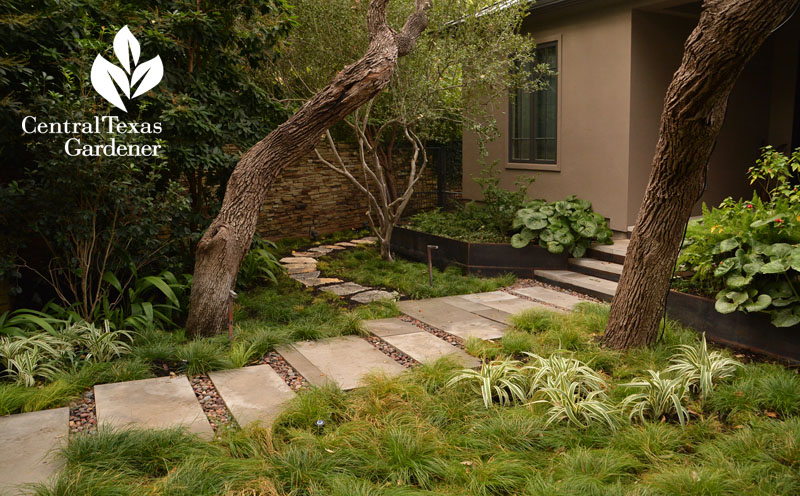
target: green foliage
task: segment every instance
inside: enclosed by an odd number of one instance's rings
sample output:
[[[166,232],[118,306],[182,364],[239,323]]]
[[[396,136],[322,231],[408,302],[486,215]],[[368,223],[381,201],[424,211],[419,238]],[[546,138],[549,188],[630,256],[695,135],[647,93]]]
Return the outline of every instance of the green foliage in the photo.
[[[473,390],[480,393],[485,407],[489,408],[496,403],[502,406],[511,404],[518,401],[523,402],[527,397],[523,380],[523,376],[520,371],[521,362],[512,360],[495,360],[482,365],[480,371],[469,369],[463,369],[452,377],[447,384],[448,388],[460,383],[465,383]]]
[[[682,345],[678,346],[679,353],[670,360],[671,365],[664,372],[673,372],[691,388],[699,392],[702,399],[707,398],[714,386],[715,382],[732,377],[737,369],[742,366],[739,362],[727,357],[720,351],[708,351],[705,335],[703,335],[701,341],[694,345]]]
[[[716,310],[721,313],[731,313],[735,311],[768,313],[775,327],[789,327],[800,323],[800,303],[795,286],[800,264],[800,250],[796,246],[800,241],[800,196],[797,191],[795,175],[800,168],[800,149],[788,157],[766,146],[756,165],[748,170],[749,182],[762,186],[765,200],[755,193],[750,201],[726,199],[716,208],[709,210],[704,204],[702,221],[689,223],[685,244],[678,260],[678,269],[692,274],[691,280],[682,281],[683,286],[710,295],[716,294]]]
[[[257,235],[255,235],[250,250],[242,261],[237,279],[237,285],[243,288],[251,287],[259,283],[278,283],[277,275],[285,272],[285,269],[280,263],[276,254],[277,246],[271,241],[262,239]]]
[[[276,49],[293,25],[289,5],[282,0],[250,0],[222,5],[205,1],[172,0],[160,3],[105,1],[24,2],[12,0],[0,6],[0,36],[4,40],[0,66],[0,122],[4,129],[19,129],[22,118],[29,114],[42,122],[93,122],[95,117],[112,116],[123,122],[161,123],[160,134],[102,134],[70,133],[47,139],[38,134],[12,133],[0,137],[0,147],[8,165],[0,189],[0,220],[12,235],[1,255],[3,267],[8,262],[20,265],[26,304],[55,295],[66,305],[79,302],[81,316],[89,321],[97,304],[95,295],[107,293],[106,271],[115,274],[123,282],[133,270],[148,275],[167,269],[178,272],[191,265],[194,242],[217,209],[229,174],[242,153],[287,117],[284,107],[269,95],[268,87],[279,83],[259,79],[255,71],[278,56]],[[141,44],[141,54],[161,58],[165,75],[156,89],[127,103],[127,114],[113,108],[92,89],[89,76],[94,58],[99,54],[114,62],[113,37],[126,24]],[[119,144],[157,143],[162,146],[159,157],[65,157],[64,142],[74,136],[84,145],[107,144],[112,137]],[[47,257],[27,258],[30,251],[47,253]],[[37,274],[50,288],[34,284]]]
[[[522,229],[511,238],[512,247],[521,248],[533,241],[538,241],[540,246],[555,254],[567,251],[574,257],[582,257],[593,242],[610,243],[612,233],[602,215],[593,212],[590,202],[576,198],[573,194],[564,200],[550,203],[540,200],[530,202],[516,212],[512,226],[514,230]]]
[[[625,397],[621,404],[621,408],[628,411],[630,418],[637,417],[644,424],[645,418],[658,419],[667,416],[676,416],[681,425],[685,425],[688,419],[689,413],[683,402],[688,398],[689,388],[686,378],[680,377],[670,379],[661,377],[660,372],[649,370],[650,377],[642,378],[630,383],[622,384],[622,386],[638,389],[638,392]]]
[[[185,372],[191,376],[205,373],[211,371],[221,369],[231,368],[233,365],[230,360],[223,345],[220,343],[208,340],[195,340],[187,343],[177,350],[177,358],[185,364]]]
[[[393,263],[382,260],[376,248],[369,247],[343,251],[332,257],[327,257],[319,261],[318,266],[325,274],[351,280],[364,285],[387,288],[401,293],[415,299],[492,291],[513,283],[516,278],[510,274],[492,278],[484,278],[473,275],[463,275],[458,267],[448,267],[443,271],[434,268],[434,286],[430,287],[428,277],[428,268],[426,264],[397,259]]]
[[[500,172],[495,169],[496,161],[489,166],[482,168],[481,173],[475,180],[479,184],[489,228],[499,233],[508,234],[513,228],[513,222],[516,212],[523,207],[527,199],[528,188],[535,182],[535,176],[519,176],[515,182],[516,190],[510,190],[500,187]]]

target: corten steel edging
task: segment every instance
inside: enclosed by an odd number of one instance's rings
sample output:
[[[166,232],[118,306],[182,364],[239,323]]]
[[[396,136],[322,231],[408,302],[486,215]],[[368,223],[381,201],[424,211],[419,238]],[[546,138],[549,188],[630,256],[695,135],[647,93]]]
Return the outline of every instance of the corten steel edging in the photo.
[[[800,365],[800,325],[787,328],[778,328],[771,325],[769,317],[762,313],[746,313],[737,311],[729,314],[721,314],[714,309],[715,300],[670,290],[667,302],[667,313],[670,318],[699,332],[705,332],[709,340],[735,348],[754,352]]]
[[[538,246],[530,246],[520,249],[513,248],[510,244],[498,243],[470,243],[403,228],[396,228],[392,237],[391,246],[393,251],[408,258],[419,261],[427,261],[427,244],[437,245],[439,248],[433,252],[432,261],[439,268],[454,265],[460,267],[467,273],[486,275],[497,275],[505,273],[513,273],[519,276],[532,277],[534,269],[563,269],[567,267],[568,254],[554,255]]]

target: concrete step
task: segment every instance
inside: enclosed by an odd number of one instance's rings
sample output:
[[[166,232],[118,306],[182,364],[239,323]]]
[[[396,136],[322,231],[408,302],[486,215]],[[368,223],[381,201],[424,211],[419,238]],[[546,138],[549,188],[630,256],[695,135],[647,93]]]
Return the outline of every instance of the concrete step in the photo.
[[[589,257],[604,261],[606,261],[620,264],[624,263],[625,255],[626,255],[629,242],[629,239],[625,238],[626,239],[613,239],[613,244],[607,245],[599,244],[595,244],[590,247],[587,254]]]
[[[611,301],[615,292],[618,284],[615,282],[589,275],[567,270],[538,270],[534,272],[536,280],[568,289],[597,298],[604,301]]]
[[[622,272],[623,266],[622,264],[589,258],[570,258],[568,262],[568,267],[570,270],[612,281],[618,281]]]

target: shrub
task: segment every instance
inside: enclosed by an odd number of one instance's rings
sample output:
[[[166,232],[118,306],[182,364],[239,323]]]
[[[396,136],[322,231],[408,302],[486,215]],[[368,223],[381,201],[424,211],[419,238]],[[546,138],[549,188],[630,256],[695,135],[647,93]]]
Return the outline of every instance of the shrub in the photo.
[[[704,204],[702,222],[690,222],[683,249],[677,263],[680,271],[691,275],[691,279],[681,281],[684,285],[708,295],[716,295],[716,310],[721,313],[731,313],[735,311],[769,313],[775,327],[788,327],[800,323],[800,300],[795,285],[800,266],[800,197],[795,184],[795,175],[800,169],[800,149],[788,157],[769,147],[765,147],[756,165],[748,170],[749,181],[762,187],[765,199],[754,193],[751,201],[726,199],[717,208],[709,209]]]
[[[591,203],[572,195],[561,201],[549,203],[543,200],[533,200],[517,211],[513,221],[512,229],[521,231],[512,236],[511,245],[518,248],[526,247],[531,241],[538,241],[540,246],[555,254],[563,253],[566,249],[573,257],[582,257],[593,242],[609,243],[612,234],[603,216],[592,211]]]

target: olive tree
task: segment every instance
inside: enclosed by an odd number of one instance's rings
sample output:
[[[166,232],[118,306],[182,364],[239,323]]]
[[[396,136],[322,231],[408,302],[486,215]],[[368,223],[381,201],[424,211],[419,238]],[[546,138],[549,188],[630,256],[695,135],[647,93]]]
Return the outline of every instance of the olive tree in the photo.
[[[546,71],[544,66],[532,66],[533,40],[518,29],[527,11],[527,2],[511,2],[499,8],[490,0],[438,0],[428,12],[429,24],[412,53],[400,60],[389,84],[364,107],[349,115],[342,126],[327,132],[318,145],[331,148],[333,160],[325,160],[317,150],[319,161],[352,182],[367,197],[369,222],[380,243],[380,252],[384,259],[391,260],[390,242],[392,233],[427,166],[426,143],[459,140],[465,127],[474,131],[484,140],[496,136],[496,126],[489,111],[492,103],[507,95],[509,90],[523,85],[533,90],[540,83],[529,74]],[[283,99],[288,103],[304,101],[325,84],[343,65],[363,51],[369,41],[361,26],[361,16],[352,13],[366,10],[366,3],[350,0],[297,0],[294,4],[298,23],[284,49],[285,56],[271,67],[268,75],[283,84]],[[358,159],[356,164],[343,162],[338,148],[342,142],[355,144]],[[402,0],[391,3],[388,18],[399,19],[413,1]],[[403,143],[405,153],[397,153]]]

